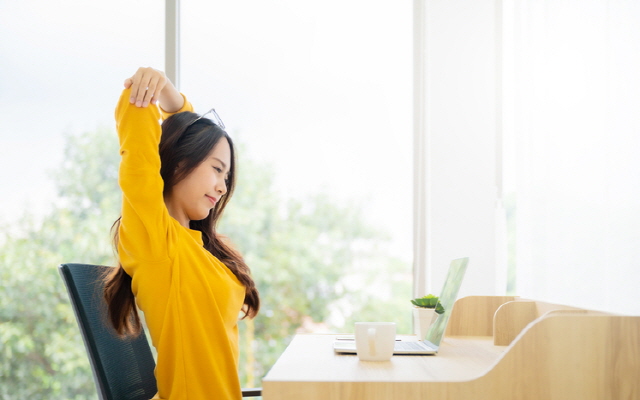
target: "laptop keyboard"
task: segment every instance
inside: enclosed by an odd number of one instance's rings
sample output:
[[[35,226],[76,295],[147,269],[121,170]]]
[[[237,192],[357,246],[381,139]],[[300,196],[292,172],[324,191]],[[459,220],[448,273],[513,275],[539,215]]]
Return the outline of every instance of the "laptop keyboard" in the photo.
[[[428,348],[425,344],[421,342],[403,341],[398,341],[397,343],[396,341],[394,348],[395,350],[410,351],[418,351],[428,349]]]

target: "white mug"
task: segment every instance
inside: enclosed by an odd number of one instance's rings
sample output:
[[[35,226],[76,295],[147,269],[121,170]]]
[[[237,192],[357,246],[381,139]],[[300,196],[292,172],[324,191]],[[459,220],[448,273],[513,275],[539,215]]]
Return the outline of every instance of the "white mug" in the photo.
[[[392,322],[357,322],[355,325],[355,331],[356,351],[360,360],[365,361],[386,361],[392,358],[395,342],[396,328],[396,324]]]

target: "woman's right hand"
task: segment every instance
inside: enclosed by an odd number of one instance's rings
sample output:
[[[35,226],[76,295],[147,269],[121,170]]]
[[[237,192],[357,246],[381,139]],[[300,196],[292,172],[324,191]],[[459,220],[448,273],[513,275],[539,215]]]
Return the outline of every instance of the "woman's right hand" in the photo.
[[[168,112],[173,112],[182,108],[184,101],[183,97],[166,76],[164,72],[148,67],[140,67],[132,77],[128,78],[124,81],[124,86],[131,89],[130,103],[134,104],[138,107],[146,107],[150,104],[154,104],[160,102],[163,109]]]

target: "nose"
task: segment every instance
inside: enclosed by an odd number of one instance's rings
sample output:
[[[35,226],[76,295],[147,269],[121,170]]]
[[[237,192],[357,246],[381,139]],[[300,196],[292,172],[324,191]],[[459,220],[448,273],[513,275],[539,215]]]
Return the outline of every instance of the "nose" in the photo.
[[[219,180],[216,185],[216,191],[221,195],[223,195],[227,193],[227,189],[226,180],[222,179],[224,180]]]

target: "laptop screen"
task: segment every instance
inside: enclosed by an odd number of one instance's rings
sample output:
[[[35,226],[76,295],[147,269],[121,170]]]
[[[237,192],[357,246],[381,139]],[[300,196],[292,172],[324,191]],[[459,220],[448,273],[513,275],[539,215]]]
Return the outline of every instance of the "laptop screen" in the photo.
[[[438,315],[437,319],[429,328],[424,339],[437,347],[440,343],[444,335],[445,330],[455,302],[468,265],[469,258],[460,258],[452,261],[441,293],[439,297],[439,303],[444,309],[444,313]]]

